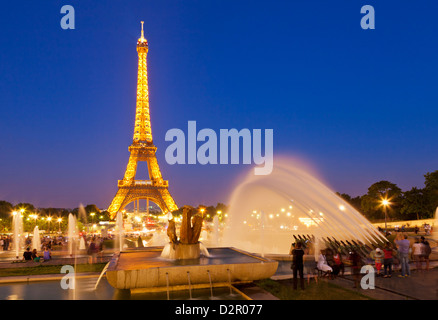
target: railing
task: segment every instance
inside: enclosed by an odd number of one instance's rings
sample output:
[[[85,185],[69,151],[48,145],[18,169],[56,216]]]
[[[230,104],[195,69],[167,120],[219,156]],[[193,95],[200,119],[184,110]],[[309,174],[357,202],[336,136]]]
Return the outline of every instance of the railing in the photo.
[[[168,181],[164,181],[164,180],[160,183],[152,181],[153,180],[118,180],[118,185],[119,187],[126,186],[134,185],[135,186],[155,186],[168,187]]]

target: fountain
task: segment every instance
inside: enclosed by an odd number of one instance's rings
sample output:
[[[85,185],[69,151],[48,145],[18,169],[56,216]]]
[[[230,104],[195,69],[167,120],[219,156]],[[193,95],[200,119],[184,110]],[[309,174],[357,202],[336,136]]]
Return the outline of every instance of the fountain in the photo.
[[[175,221],[170,218],[167,231],[170,242],[163,247],[150,247],[114,253],[106,273],[108,283],[118,289],[128,289],[134,292],[148,290],[161,290],[169,292],[171,290],[189,289],[190,293],[193,288],[208,288],[212,289],[213,285],[227,287],[230,281],[241,281],[245,282],[268,278],[274,274],[279,262],[249,254],[234,248],[207,248],[199,242],[202,227],[203,219],[192,207],[186,206],[183,210],[183,219],[180,231],[180,237],[177,236]]]
[[[221,246],[205,248],[199,241],[203,222],[200,214],[190,207],[183,207],[183,218],[178,239],[175,221],[170,218],[167,231],[170,242],[163,247],[150,247],[116,253],[110,262],[107,272],[107,279],[110,285],[119,289],[128,289],[134,292],[141,290],[161,290],[165,291],[181,289],[208,288],[212,291],[213,286],[229,287],[232,293],[232,283],[238,281],[252,281],[271,277],[277,270],[278,262],[269,258],[276,254],[288,256],[291,243],[299,241],[308,246],[316,257],[323,247],[341,248],[345,250],[353,249],[366,252],[375,243],[386,241],[385,237],[367,220],[351,206],[296,162],[277,160],[273,172],[267,176],[255,176],[252,172],[232,193],[228,222],[221,238],[218,233],[218,221],[214,222],[213,236],[214,242],[219,241]]]
[[[80,238],[79,245],[79,250],[82,250],[83,251],[87,249],[86,241],[85,240],[85,236],[81,236]]]
[[[19,257],[21,249],[22,251],[23,238],[22,240],[23,234],[23,227],[22,216],[20,211],[14,211],[13,220],[13,245],[15,253],[16,259],[20,258]]]
[[[240,185],[234,191],[231,198],[228,224],[223,237],[223,245],[233,244],[247,251],[254,252],[276,254],[288,254],[291,244],[297,236],[302,239],[301,235],[311,234],[314,239],[313,243],[316,247],[324,245],[326,238],[346,241],[356,240],[362,244],[385,241],[384,236],[365,218],[349,204],[309,173],[309,169],[295,160],[287,159],[276,159],[272,174],[264,176],[248,175]]]
[[[219,218],[216,214],[213,219],[213,232],[212,234],[213,238],[213,242],[215,246],[218,246],[219,244]]]
[[[435,217],[434,221],[432,225],[433,231],[431,235],[433,240],[437,241],[438,243],[438,208],[437,206],[435,213]]]
[[[78,208],[78,219],[80,222],[81,220],[83,224],[86,225],[88,224],[87,215],[86,211],[82,203],[81,203]]]
[[[68,249],[70,257],[74,256],[73,255],[74,247],[76,245],[75,243],[77,239],[77,223],[76,219],[74,215],[70,213],[68,217]]]
[[[123,220],[123,216],[121,212],[118,212],[116,218],[116,224],[115,228],[116,234],[115,249],[117,249],[121,252],[123,250],[124,240],[124,235]]]
[[[41,243],[39,231],[38,225],[37,227],[36,225],[33,232],[32,247],[34,249],[40,250],[41,248]]]

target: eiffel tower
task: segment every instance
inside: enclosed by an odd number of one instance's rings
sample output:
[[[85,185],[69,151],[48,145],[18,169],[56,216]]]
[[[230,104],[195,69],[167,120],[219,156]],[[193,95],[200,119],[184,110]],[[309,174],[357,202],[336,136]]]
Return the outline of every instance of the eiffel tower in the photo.
[[[118,180],[118,190],[108,209],[112,219],[128,204],[134,201],[134,208],[136,201],[138,206],[138,200],[143,199],[147,200],[149,210],[149,199],[158,205],[163,212],[173,211],[179,209],[168,190],[168,181],[163,180],[162,176],[155,153],[157,149],[153,143],[149,107],[149,99],[147,75],[147,64],[148,42],[144,37],[143,24],[142,20],[141,35],[137,42],[138,65],[137,97],[135,123],[133,139],[133,143],[129,148],[130,156],[126,171],[123,180]],[[150,180],[135,180],[137,170],[137,166],[139,161],[147,162],[147,167]]]

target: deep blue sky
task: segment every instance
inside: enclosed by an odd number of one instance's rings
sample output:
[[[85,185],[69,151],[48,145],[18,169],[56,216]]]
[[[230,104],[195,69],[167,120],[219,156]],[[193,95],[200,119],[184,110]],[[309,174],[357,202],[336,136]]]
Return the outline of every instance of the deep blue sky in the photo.
[[[136,41],[140,35],[140,21],[145,20],[145,36],[149,42],[148,67],[152,128],[158,159],[164,178],[170,181],[170,190],[178,205],[225,202],[237,180],[251,168],[247,165],[167,165],[163,155],[169,143],[164,140],[165,132],[172,128],[186,129],[188,120],[196,120],[199,128],[274,129],[274,151],[276,155],[294,155],[309,161],[333,190],[356,195],[364,194],[372,183],[385,179],[395,183],[404,190],[423,185],[424,174],[438,169],[438,97],[437,92],[438,56],[437,19],[438,5],[436,1],[367,1],[363,0],[255,1],[151,1],[31,0],[5,2],[0,13],[0,199],[12,202],[30,202],[42,207],[77,207],[79,203],[94,203],[105,209],[117,191],[117,180],[123,177],[129,155],[128,148],[132,141],[136,93],[137,60]],[[360,29],[360,8],[368,3],[376,9],[376,30]],[[60,28],[61,7],[66,4],[74,5],[76,13],[76,30],[64,30]]]

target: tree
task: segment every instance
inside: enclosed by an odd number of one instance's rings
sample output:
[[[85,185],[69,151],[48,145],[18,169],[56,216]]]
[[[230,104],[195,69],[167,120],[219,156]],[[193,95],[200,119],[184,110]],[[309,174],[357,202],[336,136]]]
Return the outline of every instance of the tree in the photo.
[[[16,211],[23,209],[28,213],[31,212],[35,212],[36,210],[36,209],[33,204],[27,203],[19,203],[14,206],[14,210],[18,210]]]
[[[361,204],[361,196],[357,196],[353,198],[349,195],[350,194],[336,192],[337,195],[346,201],[351,205],[357,210],[360,212],[362,211]]]
[[[6,219],[11,217],[11,214],[13,210],[13,205],[10,203],[6,201],[0,201],[0,218],[2,219]]]
[[[425,182],[424,195],[427,200],[428,214],[428,218],[433,217],[438,206],[438,170],[435,171],[424,175],[425,179]]]
[[[385,217],[384,211],[385,209],[382,203],[382,199],[387,199],[391,202],[387,212],[389,218],[390,217],[395,218],[399,216],[401,203],[402,190],[395,184],[388,181],[383,180],[375,183],[368,188],[368,192],[361,199],[361,206],[362,210],[367,218],[371,220],[376,219],[384,219]]]
[[[427,199],[424,194],[424,189],[419,189],[415,187],[410,190],[403,193],[403,197],[401,203],[401,207],[400,212],[404,220],[422,219],[428,217],[429,210],[428,203]]]

